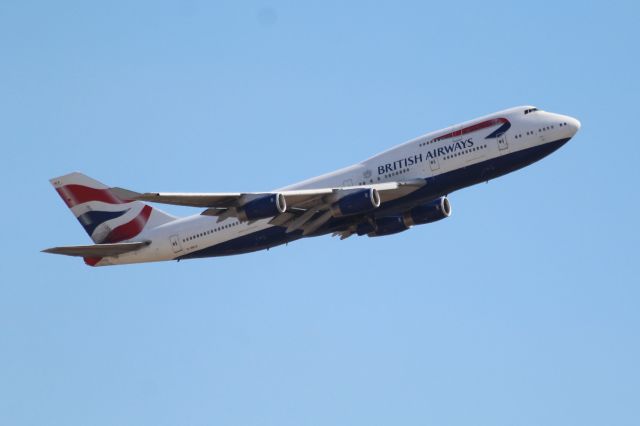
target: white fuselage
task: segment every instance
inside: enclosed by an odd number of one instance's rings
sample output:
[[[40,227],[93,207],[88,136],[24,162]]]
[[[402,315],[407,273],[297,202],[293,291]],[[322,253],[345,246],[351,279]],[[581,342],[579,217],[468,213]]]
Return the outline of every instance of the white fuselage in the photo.
[[[436,179],[440,176],[450,176],[455,180],[455,172],[480,164],[486,164],[488,172],[492,170],[492,161],[504,158],[503,165],[512,157],[519,160],[523,156],[512,155],[521,152],[527,152],[546,144],[569,140],[577,131],[580,125],[578,121],[571,117],[538,110],[532,107],[516,107],[426,134],[378,154],[360,163],[288,186],[279,190],[352,187],[378,183]],[[135,240],[148,240],[152,243],[147,247],[137,251],[103,259],[100,265],[134,263],[179,259],[208,248],[232,241],[271,228],[269,218],[252,222],[242,222],[234,217],[218,222],[216,217],[196,214],[143,231]],[[468,186],[470,182],[460,181],[452,190]],[[504,127],[504,133],[491,136],[491,132]],[[487,179],[495,177],[487,174]]]

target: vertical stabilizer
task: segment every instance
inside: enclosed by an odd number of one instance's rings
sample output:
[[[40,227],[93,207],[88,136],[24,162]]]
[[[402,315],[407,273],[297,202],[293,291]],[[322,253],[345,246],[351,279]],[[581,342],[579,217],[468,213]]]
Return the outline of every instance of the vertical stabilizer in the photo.
[[[133,239],[146,228],[152,228],[177,219],[176,218],[143,202],[121,199],[112,192],[109,187],[78,172],[55,178],[50,180],[55,189],[94,242],[99,244],[116,243]]]

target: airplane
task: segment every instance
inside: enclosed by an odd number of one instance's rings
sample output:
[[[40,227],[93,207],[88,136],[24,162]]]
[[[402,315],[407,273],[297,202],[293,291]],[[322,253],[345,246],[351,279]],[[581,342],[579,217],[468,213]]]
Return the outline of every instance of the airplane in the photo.
[[[303,238],[331,234],[344,239],[354,235],[374,237],[390,235],[449,217],[452,211],[448,195],[457,190],[494,179],[527,166],[551,154],[570,140],[580,128],[580,122],[573,117],[544,111],[532,106],[522,106],[508,109],[420,136],[356,164],[273,191],[240,193],[190,193],[138,192],[118,187],[110,187],[80,173],[73,173],[51,179],[51,183],[95,244],[49,248],[43,252],[81,257],[90,267],[235,255],[267,249]],[[199,208],[198,214],[178,218],[147,203],[159,203]]]

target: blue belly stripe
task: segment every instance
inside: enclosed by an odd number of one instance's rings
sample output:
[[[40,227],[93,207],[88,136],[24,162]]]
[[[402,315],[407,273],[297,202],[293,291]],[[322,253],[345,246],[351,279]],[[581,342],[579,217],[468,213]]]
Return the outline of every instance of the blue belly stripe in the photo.
[[[377,217],[395,214],[406,211],[416,205],[430,201],[458,190],[472,185],[499,177],[527,166],[549,155],[568,142],[570,138],[566,138],[523,150],[507,154],[485,161],[428,178],[425,186],[401,199],[395,200],[383,204],[374,212]],[[181,256],[179,259],[200,258],[233,255],[251,252],[273,247],[302,238],[301,231],[286,234],[286,228],[274,226]],[[324,226],[308,237],[317,236],[338,230],[353,221],[353,217],[333,219]]]

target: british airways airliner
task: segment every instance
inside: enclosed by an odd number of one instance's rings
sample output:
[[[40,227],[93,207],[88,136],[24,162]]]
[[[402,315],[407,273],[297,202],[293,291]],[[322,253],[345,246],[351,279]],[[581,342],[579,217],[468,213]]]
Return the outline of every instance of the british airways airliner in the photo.
[[[116,187],[109,187],[80,173],[73,173],[51,179],[51,183],[95,244],[49,248],[43,252],[82,257],[87,265],[100,266],[233,255],[267,249],[302,238],[331,234],[344,239],[353,235],[375,237],[399,233],[417,225],[426,224],[450,217],[452,209],[447,195],[457,190],[496,178],[529,165],[547,156],[569,141],[580,128],[580,122],[573,117],[542,111],[532,105],[509,109],[424,135],[345,168],[273,191],[248,193],[188,193],[138,192]],[[195,207],[200,212],[188,217],[176,217],[146,203],[159,203]]]

